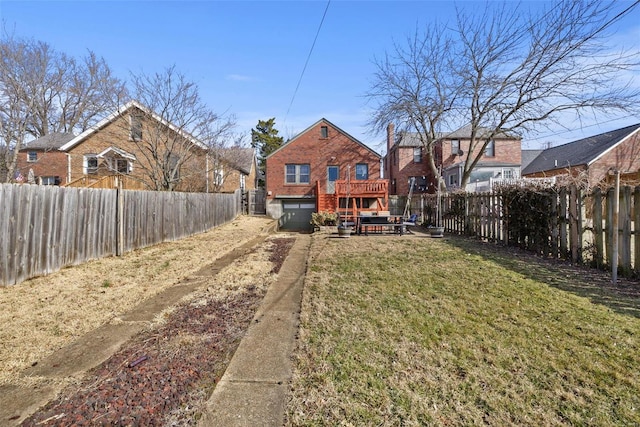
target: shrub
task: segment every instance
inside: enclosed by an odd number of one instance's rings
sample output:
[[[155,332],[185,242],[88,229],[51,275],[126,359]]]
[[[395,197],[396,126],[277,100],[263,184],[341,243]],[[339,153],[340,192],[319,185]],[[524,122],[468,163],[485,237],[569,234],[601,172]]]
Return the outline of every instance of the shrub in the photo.
[[[327,226],[331,226],[336,225],[337,220],[337,216],[335,213],[325,212],[319,212],[315,213],[312,213],[312,217],[310,222],[314,227]]]

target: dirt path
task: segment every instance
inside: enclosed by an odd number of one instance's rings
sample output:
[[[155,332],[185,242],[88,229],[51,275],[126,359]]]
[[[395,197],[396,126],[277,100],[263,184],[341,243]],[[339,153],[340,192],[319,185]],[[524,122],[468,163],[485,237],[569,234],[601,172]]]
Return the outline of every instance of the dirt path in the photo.
[[[161,384],[163,389],[170,384],[186,387],[192,384],[204,394],[209,392],[224,364],[225,357],[232,353],[244,327],[259,303],[288,249],[286,234],[267,238],[271,221],[261,218],[243,217],[232,223],[201,235],[128,254],[124,257],[99,260],[27,282],[15,288],[0,289],[1,321],[5,319],[8,328],[1,330],[6,339],[0,339],[0,363],[4,364],[0,381],[6,398],[11,390],[29,390],[31,395],[51,389],[60,390],[66,387],[64,402],[60,401],[56,405],[69,404],[71,394],[82,400],[83,404],[93,399],[79,391],[93,392],[97,390],[115,395],[105,384],[118,388],[118,381],[108,377],[114,375],[122,381],[120,388],[134,380],[125,376],[135,373],[151,378],[164,378],[152,372],[167,372],[173,380]],[[95,383],[87,384],[74,372],[47,377],[39,372],[47,363],[60,371],[64,371],[64,356],[58,363],[50,362],[56,350],[81,339],[82,335],[103,325],[126,328],[130,324],[145,325],[130,335],[140,334],[104,365],[102,373],[94,372],[95,378],[104,378],[97,389]],[[151,396],[163,396],[158,390],[159,385],[151,383],[148,387],[136,380],[142,394],[136,397],[129,395],[126,399],[134,399],[143,410],[173,405],[180,409],[171,415],[184,426],[193,415],[193,404],[186,410],[179,391],[173,390],[171,396],[164,396],[163,406],[152,402]],[[191,288],[188,297],[184,297],[179,309],[174,307],[150,318],[136,319],[124,314],[143,300],[151,306],[169,294],[170,304],[183,297],[174,290]],[[260,235],[267,240],[227,268],[216,267],[216,261]],[[41,425],[69,425],[70,419],[63,420],[59,406],[49,418],[36,417],[26,423],[37,421]],[[211,358],[219,367],[203,364],[193,347],[219,356]],[[6,421],[17,424],[25,414],[2,413],[2,425]],[[135,420],[108,420],[102,415],[101,420],[107,424],[136,424]],[[171,376],[171,365],[190,378]],[[142,410],[136,420],[158,420],[157,416],[146,419]],[[93,344],[99,348],[109,347],[107,341]],[[111,411],[123,402],[114,398]],[[87,426],[99,421],[84,417]],[[110,401],[96,397],[93,402]],[[139,359],[139,363],[130,368],[125,368]],[[77,349],[80,354],[88,345]],[[23,304],[18,307],[15,302],[23,300]],[[231,317],[228,310],[238,314]],[[203,372],[212,372],[208,378]]]

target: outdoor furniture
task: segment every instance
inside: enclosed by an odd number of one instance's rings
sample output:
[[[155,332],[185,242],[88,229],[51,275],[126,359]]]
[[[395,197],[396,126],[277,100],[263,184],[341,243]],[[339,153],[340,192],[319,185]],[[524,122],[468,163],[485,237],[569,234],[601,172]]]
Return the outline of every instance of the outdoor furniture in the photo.
[[[358,216],[357,233],[368,235],[369,231],[376,232],[382,232],[386,230],[390,230],[398,234],[402,235],[404,231],[404,226],[401,216],[391,216],[387,210],[384,215],[372,215],[368,213],[367,214]]]
[[[410,234],[414,234],[413,233],[409,228],[411,226],[417,226],[416,222],[418,217],[418,214],[412,214],[410,217],[402,222],[405,231]]]

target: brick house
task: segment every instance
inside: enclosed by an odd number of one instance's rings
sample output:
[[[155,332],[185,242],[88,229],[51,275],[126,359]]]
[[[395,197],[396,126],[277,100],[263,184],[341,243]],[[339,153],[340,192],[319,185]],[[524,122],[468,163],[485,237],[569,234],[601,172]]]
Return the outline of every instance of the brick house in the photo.
[[[323,118],[296,136],[266,158],[266,168],[267,214],[279,220],[280,227],[284,229],[308,229],[311,213],[320,211],[337,212],[341,209],[345,210],[344,214],[355,215],[358,210],[383,210],[387,208],[388,196],[387,180],[381,179],[381,156],[371,149],[327,120]]]
[[[107,183],[99,186],[108,188],[113,177],[118,176],[125,182],[126,188],[137,189],[155,189],[151,176],[154,172],[158,175],[159,169],[155,162],[154,157],[162,158],[168,156],[168,165],[174,167],[175,179],[179,182],[174,189],[178,191],[206,191],[207,147],[185,132],[165,120],[135,101],[131,101],[120,110],[115,112],[62,146],[60,150],[67,153],[67,167],[66,184],[73,186],[96,186],[98,182]],[[155,152],[145,147],[151,146]]]
[[[590,186],[594,186],[607,179],[609,170],[620,170],[623,179],[637,182],[640,177],[640,123],[578,140],[565,144],[543,150],[522,171],[523,177],[531,178],[556,177],[562,176],[581,181]]]
[[[33,177],[33,183],[45,185],[58,185],[63,184],[67,173],[67,155],[58,149],[75,137],[72,133],[53,133],[31,141],[19,150],[16,166],[16,170],[23,178],[24,182],[28,182],[29,176]]]
[[[387,154],[384,161],[390,183],[390,194],[408,195],[410,178],[415,177],[414,193],[436,192],[436,180],[429,168],[422,144],[417,133],[403,132],[395,135],[393,123],[387,127]],[[521,154],[521,138],[502,133],[495,136],[485,150],[473,171],[466,190],[471,191],[488,189],[477,185],[481,182],[487,184],[493,179],[516,179],[520,177]],[[456,131],[441,134],[435,144],[434,154],[436,166],[440,167],[448,190],[454,190],[459,188],[464,170],[464,163],[469,155],[471,129],[469,125]],[[479,147],[473,154],[479,154]]]

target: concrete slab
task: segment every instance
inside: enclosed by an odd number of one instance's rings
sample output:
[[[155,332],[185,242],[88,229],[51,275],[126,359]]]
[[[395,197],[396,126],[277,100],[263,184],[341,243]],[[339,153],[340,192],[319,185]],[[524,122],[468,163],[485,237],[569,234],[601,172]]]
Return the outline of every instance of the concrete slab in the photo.
[[[215,390],[219,390],[217,399],[208,403],[206,410],[198,425],[200,426],[251,427],[281,426],[284,416],[285,402],[282,396],[286,395],[286,385],[255,383],[231,383],[220,381]]]
[[[27,376],[64,377],[80,375],[106,360],[121,347],[120,346],[145,327],[146,323],[137,323],[110,324],[104,325],[88,333],[69,345],[55,352],[40,362],[35,366],[27,369],[22,373]]]
[[[0,386],[0,425],[5,426],[9,426],[18,425],[32,413],[36,411],[42,404],[47,402],[55,397],[58,391],[56,387],[46,386],[39,386],[26,388],[12,385]]]
[[[224,374],[207,403],[203,416],[198,424],[199,427],[227,426],[279,426],[283,425],[287,390],[292,374],[292,363],[291,358],[299,323],[299,315],[311,237],[305,234],[299,234],[281,269],[277,281],[271,285],[250,327],[235,353]]]
[[[221,379],[231,382],[245,381],[252,382],[286,383],[291,378],[292,370],[290,357],[294,347],[294,338],[297,331],[298,317],[294,314],[280,312],[278,313],[269,313],[262,317],[258,323],[254,323],[243,339],[237,350],[231,363]]]

